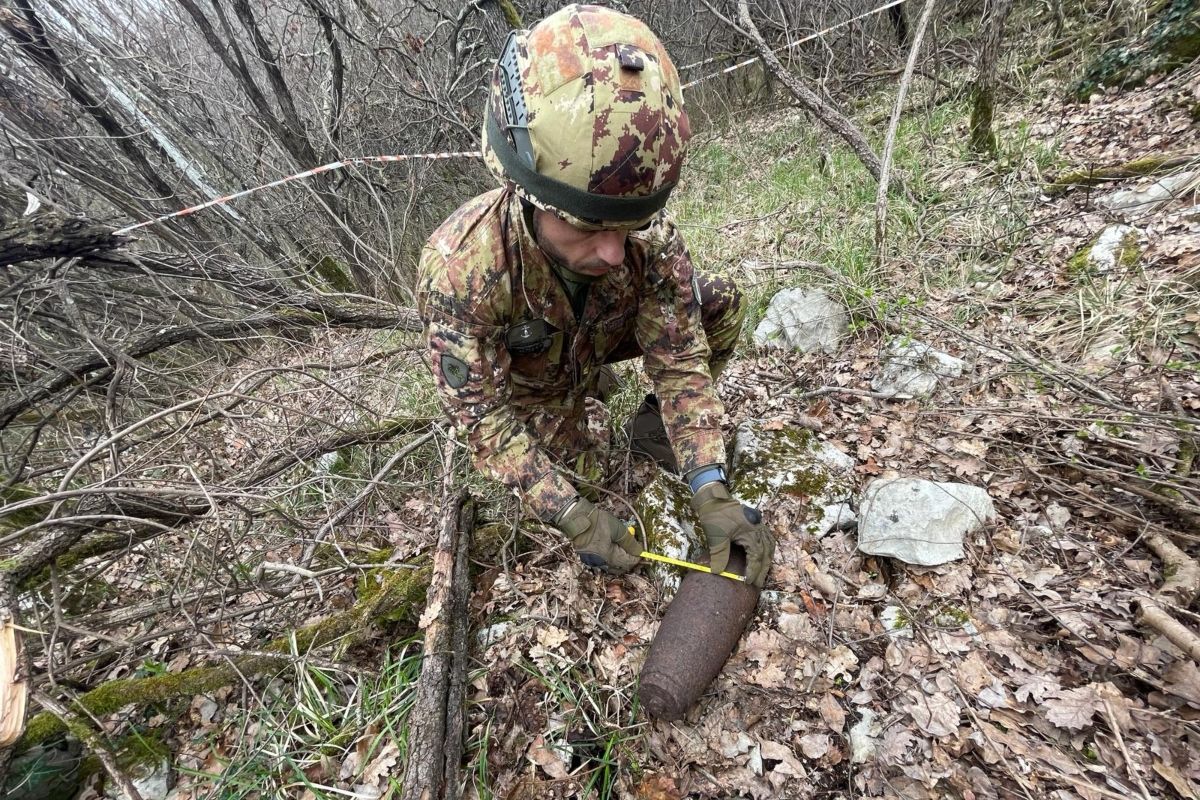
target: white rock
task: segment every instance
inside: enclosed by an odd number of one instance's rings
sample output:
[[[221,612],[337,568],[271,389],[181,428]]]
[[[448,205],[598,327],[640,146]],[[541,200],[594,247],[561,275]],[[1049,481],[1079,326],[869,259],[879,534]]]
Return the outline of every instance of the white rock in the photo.
[[[826,353],[836,352],[849,327],[849,318],[844,305],[831,299],[822,289],[784,289],[773,297],[763,319],[754,331],[754,341],[761,346],[793,349],[803,352],[822,351]]]
[[[144,800],[165,800],[170,789],[171,777],[170,762],[164,757],[160,762],[145,764],[139,764],[126,772],[133,786]],[[128,796],[114,784],[110,782],[105,791],[105,797],[125,800]]]
[[[1185,172],[1163,177],[1145,189],[1133,189],[1116,191],[1097,200],[1098,206],[1114,211],[1142,214],[1154,211],[1157,207],[1186,192],[1189,186],[1200,179],[1200,172]]]
[[[507,621],[502,621],[480,629],[476,635],[476,640],[480,648],[484,649],[504,639],[514,626],[514,623]]]
[[[690,506],[691,491],[681,478],[659,470],[642,491],[634,503],[635,510],[643,525],[649,526],[647,540],[651,550],[665,556],[686,561],[697,561],[707,550],[694,513]],[[651,562],[644,568],[666,599],[672,598],[679,587],[682,576],[679,568],[659,562]]]
[[[884,608],[879,617],[881,623],[893,638],[905,638],[912,639],[914,635],[912,622],[907,613],[899,606],[892,605]]]
[[[866,487],[859,509],[859,551],[869,554],[894,557],[913,565],[934,566],[964,557],[963,538],[997,515],[992,501],[984,489],[964,484],[937,482],[914,478],[877,478]]]
[[[857,516],[847,501],[830,504],[823,504],[820,509],[820,516],[811,523],[811,531],[814,535],[822,536],[831,531],[851,528],[857,521]]]
[[[1135,253],[1138,249],[1138,239],[1140,232],[1132,226],[1118,224],[1108,226],[1102,231],[1088,250],[1086,257],[1089,266],[1102,274],[1114,271],[1127,258],[1131,248]]]
[[[937,350],[919,341],[897,341],[892,343],[884,357],[883,365],[871,384],[874,391],[895,397],[929,397],[943,380],[959,377],[967,366],[964,361]]]

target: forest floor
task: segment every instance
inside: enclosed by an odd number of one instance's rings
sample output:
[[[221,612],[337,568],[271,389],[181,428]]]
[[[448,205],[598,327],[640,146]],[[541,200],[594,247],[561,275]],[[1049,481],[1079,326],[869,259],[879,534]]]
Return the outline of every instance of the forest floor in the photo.
[[[967,559],[934,569],[888,563],[857,553],[852,530],[815,538],[796,533],[807,512],[803,499],[781,494],[762,509],[780,544],[759,612],[722,673],[685,721],[652,723],[636,708],[637,673],[666,605],[657,587],[639,573],[616,579],[586,571],[548,531],[526,531],[533,544],[481,569],[472,606],[472,629],[485,632],[473,654],[469,721],[471,797],[807,798],[811,797],[1200,798],[1200,673],[1195,662],[1137,620],[1136,606],[1168,577],[1142,541],[1147,532],[1166,531],[1194,555],[1197,528],[1186,529],[1197,483],[1182,476],[1175,506],[1155,501],[1155,487],[1171,481],[1193,431],[1177,421],[1200,414],[1200,214],[1194,189],[1162,205],[1119,216],[1100,203],[1111,191],[1152,184],[1150,177],[1049,195],[1043,189],[1055,173],[1162,153],[1200,153],[1200,127],[1190,114],[1200,99],[1200,69],[1193,66],[1143,88],[1071,102],[1053,75],[1031,78],[1001,103],[999,160],[982,161],[965,154],[966,107],[918,90],[901,132],[896,166],[921,202],[892,201],[885,258],[876,264],[873,244],[874,182],[797,110],[784,108],[699,137],[676,211],[697,263],[732,273],[748,292],[752,326],[779,287],[816,284],[846,299],[855,317],[854,334],[835,355],[795,355],[745,346],[720,381],[728,433],[743,421],[819,420],[821,438],[856,459],[860,481],[894,473],[986,487],[1001,518],[969,542]],[[353,670],[318,658],[261,690],[233,689],[197,696],[184,720],[161,719],[180,774],[170,797],[384,797],[395,791],[403,762],[403,723],[420,654],[412,640],[390,642],[383,633],[374,652],[355,652]],[[866,398],[881,352],[894,336],[916,338],[969,362],[969,372],[924,402]],[[410,487],[373,532],[403,559],[432,543],[442,505],[434,483]],[[1107,226],[1119,220],[1136,228],[1137,255],[1103,270],[1075,257]],[[305,607],[314,618],[351,601],[356,582],[338,577]],[[614,458],[611,487],[625,493],[647,481],[649,466]],[[825,598],[806,582],[808,558],[838,581],[838,594]],[[641,396],[639,380],[629,371],[629,386],[611,406],[615,427]],[[432,405],[422,365],[414,361],[406,402]],[[366,337],[330,336],[321,347],[370,350]],[[885,608],[899,606],[909,625],[889,631],[880,620]],[[888,91],[855,110],[862,120],[888,108]],[[873,742],[870,758],[851,758],[850,733]],[[176,671],[189,664],[186,651],[164,654],[163,670]],[[1200,629],[1200,615],[1176,608],[1180,621]],[[339,535],[351,547],[361,530]]]

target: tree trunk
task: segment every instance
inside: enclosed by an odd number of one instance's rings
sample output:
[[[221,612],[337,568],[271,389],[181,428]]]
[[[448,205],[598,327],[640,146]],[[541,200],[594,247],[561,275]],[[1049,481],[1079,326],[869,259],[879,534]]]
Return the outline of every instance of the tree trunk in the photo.
[[[997,150],[997,141],[993,128],[996,86],[996,75],[1005,21],[1012,8],[1013,0],[988,0],[983,23],[983,34],[977,61],[977,75],[973,93],[969,140],[969,149],[973,152],[995,157]]]
[[[802,105],[847,143],[874,177],[879,180],[882,174],[880,160],[858,128],[836,108],[822,99],[787,70],[761,35],[751,17],[746,0],[738,0],[739,23],[750,38],[768,70],[783,83]],[[897,188],[904,190],[901,182],[896,180]]]

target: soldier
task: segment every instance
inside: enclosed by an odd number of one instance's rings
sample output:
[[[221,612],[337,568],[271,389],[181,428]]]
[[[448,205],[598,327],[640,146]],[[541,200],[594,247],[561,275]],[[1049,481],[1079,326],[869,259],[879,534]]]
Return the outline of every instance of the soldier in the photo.
[[[713,572],[726,570],[732,541],[747,552],[747,578],[762,587],[775,544],[758,511],[733,500],[725,482],[725,450],[719,425],[723,410],[714,383],[733,352],[743,321],[739,293],[730,282],[695,271],[679,232],[662,210],[678,180],[690,132],[677,73],[661,42],[641,21],[601,6],[572,5],[509,37],[494,71],[483,126],[484,161],[502,186],[468,201],[434,232],[422,254],[417,297],[438,392],[450,417],[467,431],[477,468],[515,490],[535,516],[565,533],[586,565],[618,573],[636,567],[642,546],[621,520],[580,495],[578,471],[598,445],[586,425],[585,400],[601,395],[602,366],[641,355],[654,388],[630,425],[633,446],[687,479],[708,544]]]

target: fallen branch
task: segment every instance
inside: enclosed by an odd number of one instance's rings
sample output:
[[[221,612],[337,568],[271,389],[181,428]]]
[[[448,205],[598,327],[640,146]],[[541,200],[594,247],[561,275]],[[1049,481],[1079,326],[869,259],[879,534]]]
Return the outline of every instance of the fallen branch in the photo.
[[[1180,155],[1158,154],[1146,156],[1117,165],[1104,167],[1092,167],[1063,174],[1044,186],[1042,190],[1044,194],[1054,197],[1064,194],[1071,188],[1077,186],[1087,187],[1113,181],[1159,174],[1186,166],[1200,158],[1200,154],[1193,153]]]
[[[303,653],[336,642],[343,647],[351,647],[370,638],[377,622],[383,619],[414,625],[424,602],[431,572],[427,562],[416,569],[393,570],[383,567],[372,577],[379,582],[351,608],[271,641],[254,655],[231,659],[222,664],[197,667],[176,674],[117,679],[106,682],[76,698],[74,705],[94,716],[102,717],[130,706],[140,707],[209,692],[280,667],[298,659],[293,653]],[[66,727],[52,714],[42,712],[31,719],[16,749],[24,750],[60,734]],[[484,535],[475,537],[471,547],[471,558],[487,562],[494,558],[510,532],[506,529],[482,529]]]
[[[469,626],[467,603],[470,593],[470,581],[467,544],[473,532],[475,504],[464,494],[449,503],[439,537],[426,611],[421,620],[425,632],[424,655],[415,704],[408,723],[408,767],[404,776],[401,797],[416,800],[457,798],[462,750],[464,689],[467,662],[466,633]]]
[[[43,211],[14,221],[0,228],[0,266],[6,266],[25,261],[79,256],[114,250],[126,242],[125,237],[114,236],[109,226],[99,224],[87,219],[67,216],[56,211]]]
[[[1153,532],[1145,534],[1144,541],[1148,548],[1162,559],[1164,580],[1162,585],[1151,598],[1137,601],[1138,620],[1161,634],[1195,661],[1200,663],[1200,636],[1180,623],[1165,610],[1164,606],[1187,609],[1200,593],[1200,566],[1165,536]]]
[[[168,327],[112,349],[123,359],[137,360],[180,345],[259,334],[269,331],[313,327],[333,327],[379,329],[390,328],[409,331],[420,331],[420,323],[411,309],[375,303],[344,303],[313,297],[301,297],[272,310],[235,320],[220,320]],[[24,412],[35,407],[60,391],[78,382],[101,386],[113,373],[113,364],[108,356],[90,348],[75,355],[62,357],[51,373],[7,394],[0,404],[0,429],[5,428]]]

